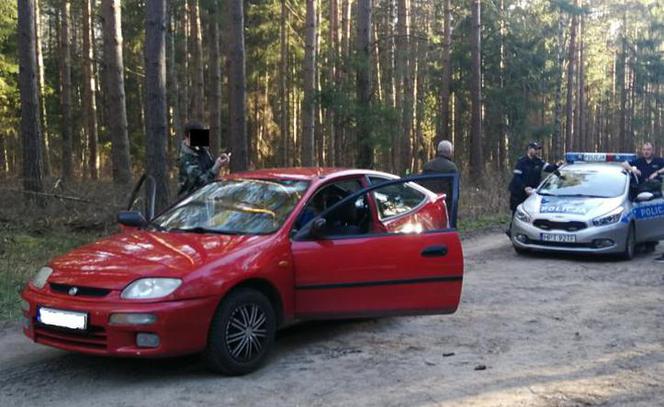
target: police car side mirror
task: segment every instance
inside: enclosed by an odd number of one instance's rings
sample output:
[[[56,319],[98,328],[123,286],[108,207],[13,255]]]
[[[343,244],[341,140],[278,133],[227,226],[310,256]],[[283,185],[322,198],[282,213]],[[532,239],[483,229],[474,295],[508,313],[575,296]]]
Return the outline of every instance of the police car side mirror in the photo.
[[[653,194],[649,192],[642,192],[638,194],[635,199],[636,202],[646,202],[651,200],[655,198],[654,194]]]

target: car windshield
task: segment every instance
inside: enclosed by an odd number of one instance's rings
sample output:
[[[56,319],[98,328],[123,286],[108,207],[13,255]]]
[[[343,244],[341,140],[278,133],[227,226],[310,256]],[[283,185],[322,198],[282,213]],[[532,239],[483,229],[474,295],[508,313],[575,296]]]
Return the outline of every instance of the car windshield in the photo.
[[[308,181],[288,180],[237,179],[220,181],[208,184],[156,218],[150,225],[158,230],[181,231],[196,233],[244,234],[269,234],[279,229],[299,201],[309,185]]]
[[[627,176],[621,172],[613,171],[602,171],[598,169],[571,169],[567,170],[561,169],[559,173],[550,175],[541,186],[537,192],[541,195],[562,196],[574,196],[608,198],[617,197],[624,193],[627,180]]]

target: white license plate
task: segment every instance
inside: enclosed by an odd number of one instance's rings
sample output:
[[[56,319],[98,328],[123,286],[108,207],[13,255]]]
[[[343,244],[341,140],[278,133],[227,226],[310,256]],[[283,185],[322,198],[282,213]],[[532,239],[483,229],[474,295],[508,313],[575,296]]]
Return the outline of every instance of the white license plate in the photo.
[[[563,234],[545,233],[541,233],[541,240],[546,242],[569,243],[576,243],[576,235],[570,234]]]
[[[87,321],[88,315],[85,313],[61,310],[43,307],[38,308],[37,320],[45,325],[67,328],[72,329],[85,330],[87,327]]]

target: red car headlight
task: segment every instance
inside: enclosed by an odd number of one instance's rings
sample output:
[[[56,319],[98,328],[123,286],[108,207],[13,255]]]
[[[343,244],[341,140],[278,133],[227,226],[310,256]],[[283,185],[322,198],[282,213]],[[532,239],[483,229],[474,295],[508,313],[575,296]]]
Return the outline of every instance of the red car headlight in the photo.
[[[161,298],[169,295],[175,291],[181,284],[183,280],[171,278],[142,278],[131,283],[122,291],[121,298],[126,299],[150,299]]]
[[[38,289],[43,289],[46,284],[48,279],[53,272],[52,268],[45,266],[40,269],[30,281],[33,286]]]

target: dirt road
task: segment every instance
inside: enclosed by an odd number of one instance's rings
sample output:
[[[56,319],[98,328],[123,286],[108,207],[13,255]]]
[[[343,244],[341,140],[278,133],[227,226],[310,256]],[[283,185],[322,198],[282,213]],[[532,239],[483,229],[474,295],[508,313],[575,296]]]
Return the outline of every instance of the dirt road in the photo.
[[[491,234],[464,241],[467,263],[462,304],[457,314],[446,316],[407,317],[349,322],[331,322],[299,325],[279,333],[276,350],[263,370],[242,378],[225,378],[208,373],[196,357],[156,361],[102,359],[61,352],[30,343],[18,333],[15,323],[0,330],[0,406],[89,406],[364,405],[574,406],[578,405],[651,406],[664,404],[664,266],[652,262],[654,255],[641,255],[631,263],[574,257],[556,258],[549,256],[520,257],[514,253],[503,235]]]

